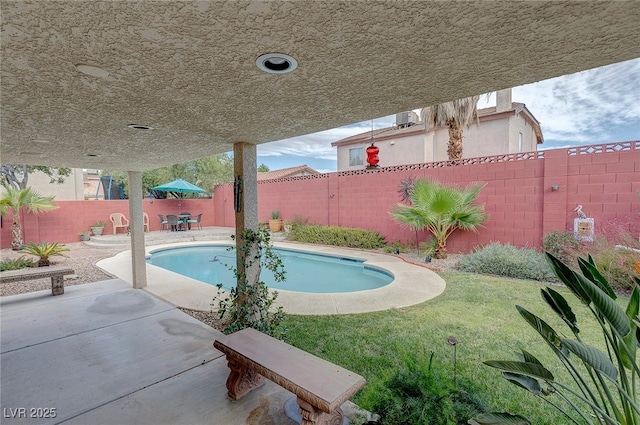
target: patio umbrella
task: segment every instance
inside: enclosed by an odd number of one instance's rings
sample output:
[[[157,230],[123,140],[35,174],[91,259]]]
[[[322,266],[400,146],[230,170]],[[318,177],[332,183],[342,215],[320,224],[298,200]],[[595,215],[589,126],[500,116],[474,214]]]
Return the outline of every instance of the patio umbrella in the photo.
[[[178,179],[152,188],[154,190],[162,191],[171,193],[176,197],[180,199],[178,206],[181,207],[181,200],[184,193],[206,193],[206,190],[203,189],[182,179]]]

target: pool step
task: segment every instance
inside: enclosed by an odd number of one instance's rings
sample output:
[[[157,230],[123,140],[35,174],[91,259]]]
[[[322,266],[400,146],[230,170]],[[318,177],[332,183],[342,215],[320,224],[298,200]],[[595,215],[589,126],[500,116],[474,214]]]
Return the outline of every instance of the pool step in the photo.
[[[191,230],[184,232],[154,231],[145,233],[145,246],[165,244],[190,242],[199,241],[213,241],[226,240],[231,241],[231,236],[236,230],[232,228],[216,227],[206,228],[206,227],[201,230]],[[115,248],[130,249],[130,236],[126,234],[111,235],[91,236],[91,240],[82,242],[91,247]]]

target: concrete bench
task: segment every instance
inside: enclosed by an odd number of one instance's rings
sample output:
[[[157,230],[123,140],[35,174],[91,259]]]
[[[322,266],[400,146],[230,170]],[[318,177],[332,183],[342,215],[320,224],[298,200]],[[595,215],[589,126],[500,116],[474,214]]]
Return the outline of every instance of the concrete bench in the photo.
[[[303,425],[343,424],[343,412],[339,407],[367,383],[363,377],[251,328],[248,328],[220,338],[214,342],[214,347],[225,353],[231,371],[226,382],[229,397],[234,400],[241,398],[252,390],[263,385],[265,377],[296,395]]]
[[[64,292],[64,276],[75,274],[74,270],[68,267],[56,266],[52,267],[44,267],[28,268],[16,270],[4,271],[0,272],[0,283],[6,283],[31,280],[50,277],[52,286],[52,295],[62,295]]]

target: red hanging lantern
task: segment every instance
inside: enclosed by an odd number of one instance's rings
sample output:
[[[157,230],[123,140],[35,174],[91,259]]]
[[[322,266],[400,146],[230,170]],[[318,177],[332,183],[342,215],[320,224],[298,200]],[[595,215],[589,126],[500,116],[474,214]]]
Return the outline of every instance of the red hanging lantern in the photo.
[[[378,158],[379,148],[375,146],[373,142],[372,141],[371,146],[370,146],[366,149],[367,159],[368,166],[367,169],[376,168],[378,168],[379,156]]]

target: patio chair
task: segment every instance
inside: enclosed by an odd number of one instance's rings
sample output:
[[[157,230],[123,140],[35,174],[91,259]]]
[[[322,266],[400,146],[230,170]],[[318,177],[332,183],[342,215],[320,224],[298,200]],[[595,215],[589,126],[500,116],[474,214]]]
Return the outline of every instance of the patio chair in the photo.
[[[201,221],[202,212],[195,217],[195,219],[191,219],[187,220],[187,222],[189,225],[194,224],[200,230],[202,230]]]
[[[110,216],[110,221],[112,222],[113,228],[113,232],[114,236],[117,232],[117,229],[122,228],[127,233],[128,233],[129,225],[129,220],[121,213],[112,213]]]
[[[160,220],[160,230],[164,230],[165,228],[169,231],[169,227],[168,222],[164,217],[162,214],[158,214],[158,216]]]
[[[175,231],[179,230],[180,224],[184,225],[184,221],[180,219],[177,215],[167,215],[166,217],[168,224],[169,228],[173,231]]]
[[[143,212],[143,226],[144,232],[148,232],[150,231],[149,222],[149,217],[147,213],[145,212]]]

